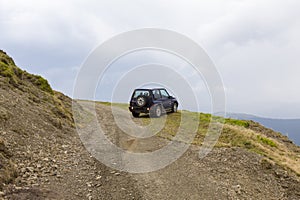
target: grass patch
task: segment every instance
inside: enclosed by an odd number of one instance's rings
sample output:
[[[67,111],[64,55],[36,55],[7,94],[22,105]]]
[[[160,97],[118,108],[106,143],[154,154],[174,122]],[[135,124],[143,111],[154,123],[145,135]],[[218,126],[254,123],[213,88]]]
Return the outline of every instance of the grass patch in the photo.
[[[222,132],[218,140],[216,147],[224,147],[222,146],[229,147],[239,147],[247,149],[252,149],[256,147],[253,144],[253,142],[250,135],[245,134],[240,131],[240,129],[234,129],[230,126],[232,125],[224,125]]]
[[[249,122],[245,120],[241,120],[229,118],[225,118],[218,116],[214,116],[210,114],[204,113],[202,113],[201,112],[200,117],[201,122],[208,122],[208,123],[212,121],[217,122],[228,124],[232,125],[239,126],[247,128],[250,126]]]
[[[14,72],[13,67],[10,66],[2,61],[0,61],[0,75],[7,78],[8,82],[12,84],[18,84],[18,80],[17,77]]]
[[[51,94],[54,94],[52,89],[47,80],[42,77],[38,75],[32,75],[35,76],[35,80],[32,81],[34,85],[38,86],[40,89]]]
[[[271,147],[277,147],[277,144],[272,140],[262,136],[258,135],[257,136],[257,140],[262,143],[270,146]]]
[[[0,50],[0,75],[6,78],[10,84],[11,84],[18,88],[22,88],[24,86],[30,87],[31,86],[27,83],[30,83],[42,90],[53,95],[54,93],[52,89],[47,80],[42,77],[38,75],[29,74],[28,72],[24,71],[17,67],[12,59],[4,52]]]
[[[226,120],[225,118],[225,123],[227,124],[239,126],[247,128],[250,126],[249,122],[248,122],[244,120],[240,120],[228,118]]]

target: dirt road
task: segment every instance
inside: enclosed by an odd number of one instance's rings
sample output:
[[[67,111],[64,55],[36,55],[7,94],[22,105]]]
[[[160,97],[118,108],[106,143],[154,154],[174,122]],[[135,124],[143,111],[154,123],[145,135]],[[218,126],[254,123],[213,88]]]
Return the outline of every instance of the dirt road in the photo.
[[[233,199],[276,199],[293,198],[299,195],[299,186],[292,178],[287,176],[285,171],[269,163],[264,159],[256,154],[237,148],[229,148],[215,149],[205,159],[198,159],[199,146],[191,146],[184,155],[173,163],[166,167],[154,172],[138,174],[122,173],[118,178],[128,183],[121,187],[121,191],[115,191],[111,193],[112,197],[117,196],[119,192],[125,191],[137,195],[135,198],[148,199]],[[97,104],[96,108],[98,120],[107,136],[111,141],[125,149],[132,152],[150,152],[162,148],[171,142],[155,136],[149,138],[137,139],[127,135],[118,127],[115,121],[116,114],[123,119],[131,121],[131,114],[121,109],[116,109],[113,116],[111,112],[110,107]],[[293,191],[286,188],[286,184],[295,188]],[[135,123],[142,124],[140,119],[133,119]],[[140,164],[141,167],[151,164],[149,162]]]

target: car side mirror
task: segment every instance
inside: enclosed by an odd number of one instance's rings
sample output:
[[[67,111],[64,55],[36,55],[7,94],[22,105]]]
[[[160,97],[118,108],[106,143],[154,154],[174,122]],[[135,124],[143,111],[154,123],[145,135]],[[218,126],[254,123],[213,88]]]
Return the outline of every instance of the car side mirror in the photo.
[[[170,99],[173,99],[173,97],[171,96],[167,97]]]

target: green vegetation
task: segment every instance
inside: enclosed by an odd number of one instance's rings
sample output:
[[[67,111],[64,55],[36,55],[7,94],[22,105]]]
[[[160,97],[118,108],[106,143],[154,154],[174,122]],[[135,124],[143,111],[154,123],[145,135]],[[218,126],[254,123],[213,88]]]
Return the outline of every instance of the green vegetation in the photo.
[[[42,90],[51,94],[53,94],[53,91],[47,80],[42,77],[38,75],[35,75],[35,80],[32,82]]]
[[[225,118],[225,123],[227,124],[239,126],[243,127],[248,128],[250,124],[249,123],[249,122],[244,120],[240,120],[228,118],[226,120]]]
[[[3,58],[0,62],[0,75],[4,76],[2,77],[7,77],[8,82],[12,84],[16,84],[18,83],[17,78],[17,77],[14,72],[13,67],[10,66],[5,63],[7,62],[3,62]]]
[[[272,140],[262,136],[258,135],[257,136],[257,140],[262,143],[265,144],[269,145],[271,147],[277,147],[277,144]]]
[[[2,62],[6,64],[7,65],[15,65],[15,64],[12,58],[8,56],[7,55],[4,51],[0,50],[0,62]]]
[[[28,82],[39,88],[44,91],[51,94],[52,95],[54,94],[52,89],[47,80],[42,77],[38,75],[34,75],[30,74],[25,71],[22,70],[16,66],[15,65],[12,59],[8,56],[2,51],[0,49],[0,74],[3,78],[4,76],[8,82],[9,83],[18,88],[21,88],[21,85],[27,85],[28,87]]]
[[[250,124],[249,123],[248,121],[235,119],[228,118],[224,118],[219,116],[212,116],[211,114],[201,113],[200,116],[200,121],[203,122],[203,121],[206,122],[214,121],[218,122],[232,125],[239,126],[243,127],[248,128]]]

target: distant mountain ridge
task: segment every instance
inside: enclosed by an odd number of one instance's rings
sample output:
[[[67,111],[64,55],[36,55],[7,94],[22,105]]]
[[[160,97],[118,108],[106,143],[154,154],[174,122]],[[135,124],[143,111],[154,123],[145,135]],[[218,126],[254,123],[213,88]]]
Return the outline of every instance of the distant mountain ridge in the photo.
[[[281,133],[284,135],[288,136],[293,142],[299,146],[300,146],[300,119],[279,119],[269,118],[259,117],[254,115],[239,113],[226,113],[227,117],[236,119],[245,120],[251,120],[259,123],[263,125],[268,128],[273,129],[273,130]]]

